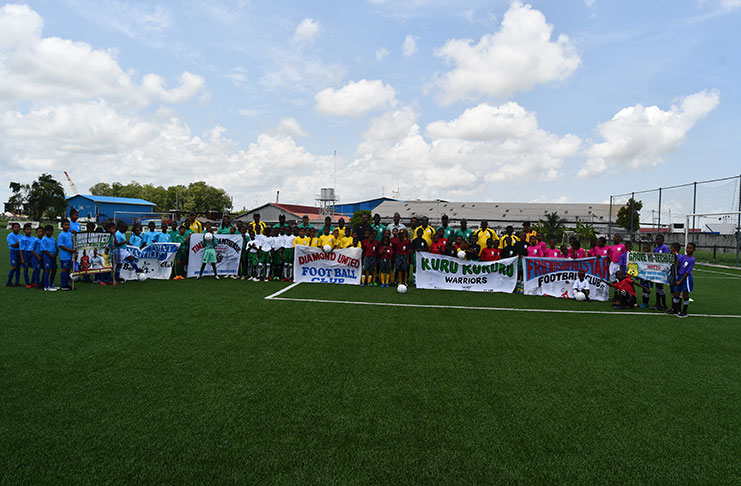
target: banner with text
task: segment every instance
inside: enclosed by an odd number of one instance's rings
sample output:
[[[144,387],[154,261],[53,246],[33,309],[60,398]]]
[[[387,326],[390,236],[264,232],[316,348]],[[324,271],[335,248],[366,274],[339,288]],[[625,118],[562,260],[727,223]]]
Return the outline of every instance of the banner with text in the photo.
[[[499,292],[510,293],[514,291],[518,276],[518,257],[514,257],[491,262],[464,261],[448,256],[436,254],[416,252],[415,283],[417,288],[473,291],[482,292]]]
[[[356,285],[360,285],[361,277],[361,266],[362,248],[355,248],[337,249],[325,254],[322,249],[303,245],[296,245],[294,253],[294,281],[312,283],[330,283]]]
[[[103,273],[109,273],[113,271],[113,264],[111,256],[111,239],[112,237],[110,233],[87,232],[79,232],[74,235],[74,246],[75,252],[72,273],[72,275],[85,275]]]
[[[216,254],[217,252],[217,271],[220,276],[229,275],[238,275],[243,238],[241,234],[214,234],[217,241]],[[187,278],[198,277],[203,261],[203,234],[195,233],[190,235],[189,255],[188,259]],[[211,265],[207,263],[203,273],[204,277],[213,275],[213,271]]]
[[[142,249],[132,246],[125,247],[142,273],[137,274],[134,267],[128,260],[123,262],[120,271],[121,278],[125,280],[137,280],[141,274],[144,279],[169,279],[174,265],[175,257],[180,245],[176,243],[154,243]]]
[[[605,281],[609,276],[609,258],[595,257],[583,259],[568,259],[534,258],[526,257],[524,261],[524,295],[541,295],[568,298],[573,288],[574,281],[578,279],[578,271],[583,270],[590,285],[590,300],[606,301],[609,297],[609,287]]]
[[[627,272],[631,277],[652,282],[663,284],[667,284],[674,282],[676,266],[676,256],[670,253],[654,253],[628,252],[627,259]]]

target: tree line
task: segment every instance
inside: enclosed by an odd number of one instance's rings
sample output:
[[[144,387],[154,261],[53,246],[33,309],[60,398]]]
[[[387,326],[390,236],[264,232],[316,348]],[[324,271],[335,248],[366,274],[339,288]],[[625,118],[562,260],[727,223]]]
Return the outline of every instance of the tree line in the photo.
[[[225,190],[211,186],[202,181],[193,182],[187,185],[178,185],[166,187],[143,184],[133,181],[127,185],[117,182],[110,184],[101,182],[90,187],[90,195],[144,199],[155,204],[154,212],[166,212],[172,210],[201,213],[210,211],[227,212],[232,209],[232,199]],[[44,173],[31,183],[10,182],[11,195],[6,205],[6,210],[16,214],[23,214],[35,220],[60,218],[66,214],[67,204],[64,188],[52,175]]]

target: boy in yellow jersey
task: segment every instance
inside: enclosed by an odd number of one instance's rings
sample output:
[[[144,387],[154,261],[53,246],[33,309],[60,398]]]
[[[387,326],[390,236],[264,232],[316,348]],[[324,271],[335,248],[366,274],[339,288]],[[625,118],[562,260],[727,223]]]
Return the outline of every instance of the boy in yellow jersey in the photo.
[[[332,230],[332,235],[334,239],[334,245],[333,249],[336,248],[340,248],[341,242],[340,229],[336,228]]]
[[[308,229],[308,233],[307,234],[309,239],[309,243],[308,246],[317,247],[319,247],[319,239],[316,235],[316,231],[313,227]]]
[[[310,237],[306,235],[306,228],[302,227],[298,227],[298,235],[293,241],[293,246],[294,248],[298,245],[310,246],[311,241]]]
[[[477,238],[477,243],[479,246],[479,254],[487,247],[487,243],[488,239],[494,240],[496,246],[498,243],[499,238],[496,234],[494,230],[488,227],[488,221],[481,221],[480,228],[475,231],[472,235]]]
[[[530,238],[534,235],[537,239],[537,232],[531,228],[531,223],[528,221],[524,222],[523,223],[523,228],[522,232],[526,233],[525,241],[530,242]]]
[[[335,238],[330,232],[330,225],[325,225],[323,229],[323,234],[318,238],[319,242],[318,246],[321,248],[324,248],[324,246],[329,245],[333,250],[335,247]]]
[[[353,243],[354,240],[350,228],[346,226],[344,230],[344,236],[340,239],[340,243],[339,247],[344,249],[345,248],[350,248],[354,246]]]

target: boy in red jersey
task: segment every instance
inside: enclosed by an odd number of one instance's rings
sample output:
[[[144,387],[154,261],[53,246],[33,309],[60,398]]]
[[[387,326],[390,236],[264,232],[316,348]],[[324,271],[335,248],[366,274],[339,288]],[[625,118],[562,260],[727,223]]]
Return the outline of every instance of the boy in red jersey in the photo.
[[[487,247],[482,250],[480,257],[480,261],[486,262],[491,261],[496,261],[500,259],[500,252],[498,248],[494,248],[494,241],[491,237],[487,241]]]
[[[370,230],[366,230],[365,237],[362,243],[363,255],[363,273],[361,277],[361,286],[363,286],[367,283],[369,287],[373,282],[373,276],[375,272],[378,252],[379,244],[375,237],[372,237]]]
[[[396,282],[406,285],[409,266],[409,256],[411,248],[411,240],[408,238],[407,229],[401,229],[399,235],[400,235],[392,245],[394,256],[394,267],[396,274]]]

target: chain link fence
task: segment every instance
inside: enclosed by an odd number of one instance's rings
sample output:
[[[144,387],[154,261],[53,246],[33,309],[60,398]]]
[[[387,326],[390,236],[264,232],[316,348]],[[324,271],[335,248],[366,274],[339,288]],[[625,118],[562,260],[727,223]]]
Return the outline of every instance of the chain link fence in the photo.
[[[614,233],[619,232],[627,239],[636,242],[653,240],[656,234],[663,233],[666,241],[683,243],[687,215],[701,213],[741,212],[741,175],[732,177],[704,181],[610,196],[610,214],[608,226],[608,234],[611,238]],[[741,215],[691,216],[689,222],[689,239],[697,245],[696,260],[739,267],[739,254],[741,250]],[[628,205],[630,217],[618,222],[618,211]],[[642,205],[635,216],[631,209],[635,209],[638,204]]]

